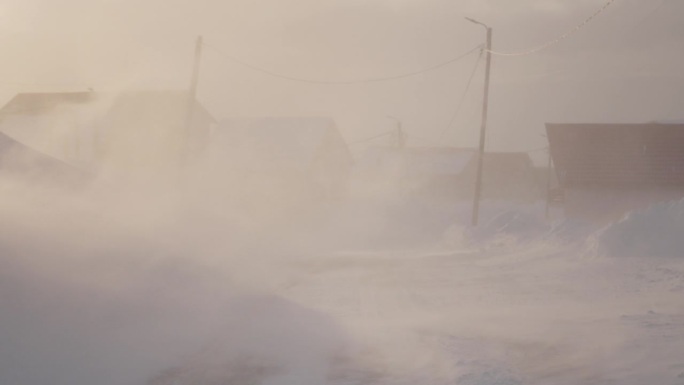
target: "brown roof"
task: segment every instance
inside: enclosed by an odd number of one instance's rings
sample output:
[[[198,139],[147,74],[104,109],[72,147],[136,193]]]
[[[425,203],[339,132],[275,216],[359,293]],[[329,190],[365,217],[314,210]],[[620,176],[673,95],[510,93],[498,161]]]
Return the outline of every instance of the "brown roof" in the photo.
[[[38,115],[50,112],[57,107],[65,105],[80,105],[89,103],[95,100],[95,94],[92,92],[67,92],[63,93],[22,93],[18,94],[5,105],[0,111],[0,117],[7,115]]]
[[[561,186],[566,187],[619,187],[623,186],[636,187],[684,187],[684,124],[670,124],[649,123],[645,124],[547,124],[546,127],[552,156]]]

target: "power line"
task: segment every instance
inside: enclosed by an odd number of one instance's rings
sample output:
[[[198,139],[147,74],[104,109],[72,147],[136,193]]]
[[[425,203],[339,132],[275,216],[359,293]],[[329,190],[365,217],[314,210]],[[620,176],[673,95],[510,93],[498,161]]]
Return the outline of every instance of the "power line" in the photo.
[[[388,81],[401,79],[415,76],[439,69],[462,59],[477,51],[483,49],[481,44],[456,57],[432,66],[419,70],[397,75],[354,80],[335,80],[315,79],[303,78],[281,74],[247,62],[223,51],[214,46],[204,42],[203,44],[226,57],[228,59],[256,71],[261,72],[270,76],[287,80],[298,82],[314,84],[339,85],[349,85],[369,83]]]
[[[449,122],[440,134],[439,137],[440,141],[446,133],[451,127],[458,116],[459,115],[467,95],[471,85],[480,63],[482,58],[482,54],[484,50],[482,50],[476,61],[472,71],[470,75],[463,93],[455,110],[451,117]]]
[[[536,53],[547,49],[563,41],[576,33],[582,29],[617,1],[618,0],[609,0],[604,5],[582,22],[567,32],[554,39],[536,47],[524,51],[514,52],[506,52],[489,50],[490,54],[501,56],[524,56]]]

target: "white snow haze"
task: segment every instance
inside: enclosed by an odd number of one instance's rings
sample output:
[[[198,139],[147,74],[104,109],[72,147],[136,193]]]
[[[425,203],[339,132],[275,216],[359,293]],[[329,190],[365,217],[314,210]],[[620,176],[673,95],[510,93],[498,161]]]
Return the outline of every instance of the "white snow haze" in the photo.
[[[601,223],[566,217],[560,205],[547,205],[547,122],[636,123],[682,120],[684,1],[616,0],[584,26],[583,22],[608,0],[6,0],[0,3],[0,214],[0,385],[363,385],[684,384],[684,200],[660,202]],[[482,114],[485,30],[464,18],[480,20],[493,28],[493,51],[521,52],[573,32],[538,53],[516,56],[492,55],[486,153],[523,156],[532,176],[496,187],[487,174],[503,178],[516,166],[502,162],[500,171],[486,166],[478,226],[471,225],[474,172]],[[193,65],[197,37],[203,41],[198,68]],[[199,70],[193,101],[191,87],[193,69]]]

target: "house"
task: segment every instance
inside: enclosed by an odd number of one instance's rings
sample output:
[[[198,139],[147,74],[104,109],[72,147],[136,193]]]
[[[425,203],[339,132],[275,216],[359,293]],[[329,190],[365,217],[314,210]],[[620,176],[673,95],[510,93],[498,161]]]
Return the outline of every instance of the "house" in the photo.
[[[543,199],[545,191],[539,180],[532,161],[528,153],[522,152],[486,152],[483,159],[482,178],[482,199],[522,203]],[[477,173],[477,157],[474,156],[462,176],[465,180],[474,181]]]
[[[231,119],[220,122],[210,139],[206,154],[215,163],[219,163],[251,180],[271,184],[275,183],[280,188],[296,189],[298,194],[329,199],[334,199],[346,196],[352,164],[351,154],[334,121],[328,118],[306,117],[254,118]]]
[[[4,106],[0,110],[0,131],[21,142],[29,144],[35,150],[55,158],[82,165],[90,161],[93,155],[94,125],[96,120],[97,106],[100,100],[94,92],[79,92],[29,93],[20,93],[15,96]]]
[[[468,201],[473,198],[478,159],[477,150],[468,148],[442,147],[404,148],[388,147],[370,148],[362,158],[361,165],[368,181],[387,179],[397,180],[399,187],[406,196],[438,202]],[[492,152],[483,154],[482,199],[513,201],[527,201],[542,198],[539,183],[532,161],[527,153],[505,152]]]
[[[0,131],[46,155],[89,169],[103,169],[123,173],[138,172],[156,172],[165,168],[176,167],[196,154],[205,145],[215,121],[205,108],[185,91],[145,91],[111,94],[86,92],[47,93],[20,93],[0,110]]]
[[[113,98],[110,107],[104,111],[97,129],[98,137],[95,145],[96,151],[96,162],[101,168],[123,172],[157,172],[164,169],[174,169],[202,151],[208,141],[216,122],[209,112],[186,91],[140,91],[123,93]]]
[[[566,217],[604,221],[618,220],[627,212],[646,207],[654,203],[684,198],[684,124],[665,124],[657,123],[635,124],[550,124],[546,126],[552,156],[560,186],[563,190]]]
[[[360,154],[357,164],[357,175],[361,185],[367,190],[378,193],[438,201],[451,200],[461,194],[461,190],[465,187],[460,176],[467,166],[475,153],[474,149],[447,147],[409,147],[387,146],[375,146],[367,149]]]

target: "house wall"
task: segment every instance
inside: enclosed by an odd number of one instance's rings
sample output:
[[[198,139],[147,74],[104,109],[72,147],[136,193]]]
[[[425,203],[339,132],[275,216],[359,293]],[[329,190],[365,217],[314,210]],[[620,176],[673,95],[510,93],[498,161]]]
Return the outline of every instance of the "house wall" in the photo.
[[[60,109],[49,114],[37,116],[15,116],[5,117],[2,122],[1,131],[39,151],[61,160],[86,167],[93,161],[95,154],[95,127],[96,123],[90,115],[81,111],[66,109]]]
[[[97,146],[98,154],[97,164],[105,170],[111,171],[140,172],[155,172],[165,169],[172,170],[191,156],[197,153],[206,145],[213,122],[210,116],[200,108],[196,107],[190,127],[190,134],[186,125],[183,100],[164,100],[155,106],[144,105],[136,106],[134,101],[126,100],[121,105],[117,105],[103,117],[100,127]]]
[[[586,188],[582,189],[574,188],[565,190],[565,197],[564,208],[566,218],[592,221],[601,223],[620,220],[624,215],[633,210],[644,209],[655,203],[684,199],[684,188],[668,189],[640,189],[618,188]]]

